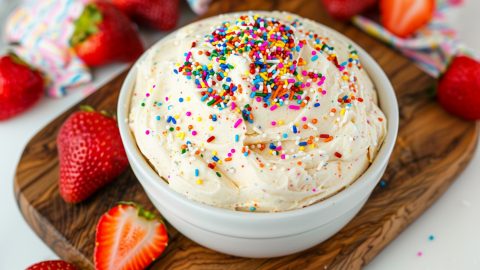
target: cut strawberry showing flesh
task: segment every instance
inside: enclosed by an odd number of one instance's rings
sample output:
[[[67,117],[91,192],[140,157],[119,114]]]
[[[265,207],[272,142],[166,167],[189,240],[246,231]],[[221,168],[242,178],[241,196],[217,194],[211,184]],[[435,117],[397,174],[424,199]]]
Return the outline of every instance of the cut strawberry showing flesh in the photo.
[[[97,225],[96,238],[96,244],[94,254],[95,269],[100,270],[138,270],[143,269],[149,265],[161,255],[165,249],[168,243],[168,237],[165,225],[160,219],[152,213],[133,203],[121,203],[111,209],[101,217]]]
[[[384,27],[392,33],[400,37],[405,38],[411,35],[431,20],[435,9],[435,0],[381,0],[380,4],[381,22]]]

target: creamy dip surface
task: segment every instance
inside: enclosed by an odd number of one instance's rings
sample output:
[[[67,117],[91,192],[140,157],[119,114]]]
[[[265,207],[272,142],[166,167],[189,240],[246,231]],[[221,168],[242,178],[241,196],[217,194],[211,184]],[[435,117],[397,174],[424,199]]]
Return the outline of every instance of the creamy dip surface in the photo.
[[[375,157],[386,135],[386,118],[378,106],[375,87],[362,65],[355,47],[344,38],[318,23],[284,12],[249,12],[251,13],[222,15],[188,25],[157,43],[136,65],[137,74],[130,107],[129,124],[140,150],[152,166],[173,190],[195,201],[218,207],[237,210],[270,212],[291,210],[307,206],[333,195],[354,182],[369,166]]]

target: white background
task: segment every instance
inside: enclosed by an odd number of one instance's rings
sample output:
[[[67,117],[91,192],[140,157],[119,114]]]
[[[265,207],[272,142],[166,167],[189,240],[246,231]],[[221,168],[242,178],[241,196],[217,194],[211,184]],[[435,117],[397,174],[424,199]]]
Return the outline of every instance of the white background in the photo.
[[[395,240],[365,268],[372,270],[400,269],[480,269],[480,151],[477,150],[473,159],[467,168],[445,194],[427,211]],[[16,166],[24,147],[30,138],[45,125],[64,111],[85,97],[85,90],[77,89],[70,92],[67,97],[60,99],[45,98],[35,107],[26,113],[10,121],[0,123],[0,270],[10,270],[23,269],[35,262],[48,259],[57,259],[56,255],[38,238],[25,222],[16,205],[13,192],[13,180]],[[464,6],[450,13],[448,17],[458,31],[463,41],[470,47],[480,53],[480,0],[467,0]],[[94,86],[99,86],[127,67],[124,65],[113,65],[95,71]],[[6,15],[16,2],[11,0],[0,0],[0,28],[3,28]],[[143,36],[147,44],[159,39],[163,34],[144,32]],[[183,23],[193,18],[193,14],[185,9],[182,16]],[[0,44],[0,53],[4,52],[4,44]],[[435,240],[429,240],[432,235]]]

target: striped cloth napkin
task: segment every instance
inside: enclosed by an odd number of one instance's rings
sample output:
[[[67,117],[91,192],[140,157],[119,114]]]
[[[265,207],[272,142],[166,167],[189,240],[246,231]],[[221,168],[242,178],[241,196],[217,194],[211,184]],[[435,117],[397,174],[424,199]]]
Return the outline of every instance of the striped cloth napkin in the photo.
[[[447,22],[445,14],[451,9],[463,4],[463,0],[437,0],[437,9],[434,14],[432,20],[425,26],[417,31],[413,37],[405,39],[397,37],[377,23],[364,16],[356,16],[351,20],[355,25],[367,33],[390,45],[415,62],[419,67],[432,76],[436,77],[440,76],[446,68],[451,58],[458,54],[468,55],[474,58],[480,59],[473,51],[465,46],[458,38],[457,33]],[[206,11],[211,0],[188,0],[192,10],[198,14],[202,14]]]
[[[5,34],[7,42],[11,44],[10,49],[29,63],[35,67],[43,71],[47,79],[47,95],[54,97],[59,97],[64,96],[68,88],[74,87],[91,81],[92,77],[88,68],[75,54],[69,45],[69,40],[74,30],[74,20],[80,16],[87,0],[25,0],[22,5],[12,12],[7,21],[6,25]]]
[[[478,58],[473,51],[463,45],[458,38],[457,33],[446,21],[445,13],[451,9],[462,4],[462,0],[441,0],[437,2],[437,9],[434,14],[432,19],[428,24],[417,31],[413,37],[404,39],[398,37],[394,35],[377,23],[363,16],[355,16],[352,20],[355,25],[367,33],[377,38],[393,47],[412,60],[422,69],[433,77],[437,77],[444,72],[451,58],[458,54],[468,55],[474,58]]]

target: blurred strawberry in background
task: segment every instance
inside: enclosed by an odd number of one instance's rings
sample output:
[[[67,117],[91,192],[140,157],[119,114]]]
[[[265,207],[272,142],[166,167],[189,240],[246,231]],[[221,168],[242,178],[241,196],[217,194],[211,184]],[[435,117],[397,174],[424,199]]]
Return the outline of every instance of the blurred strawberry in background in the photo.
[[[112,0],[112,3],[140,25],[146,26],[160,30],[172,30],[176,25],[180,15],[179,8],[179,0]]]
[[[480,62],[466,56],[458,56],[453,59],[445,73],[443,74],[438,83],[437,96],[438,101],[446,111],[468,120],[480,120]]]
[[[0,57],[0,120],[5,120],[10,118],[25,111],[31,107],[40,99],[43,94],[44,86],[44,81],[40,72],[31,67],[17,56],[12,54]]]
[[[356,15],[366,11],[373,7],[377,4],[378,0],[322,0],[323,3],[328,13],[334,18],[342,20],[347,20]]]
[[[382,25],[389,31],[398,37],[405,38],[411,35],[430,21],[435,10],[435,0],[348,0],[321,0],[330,16],[339,20],[349,20],[354,16],[365,12],[379,5],[380,9],[380,20]]]
[[[381,0],[380,2],[381,24],[388,30],[397,36],[405,38],[411,35],[420,28],[429,22],[432,18],[435,7],[435,0]]]
[[[122,61],[131,62],[137,59],[143,53],[144,49],[138,31],[128,18],[112,4],[106,2],[98,1],[87,5],[81,15],[75,22],[75,30],[70,42],[79,57],[83,60],[85,64],[91,67],[99,66],[117,61]]]

